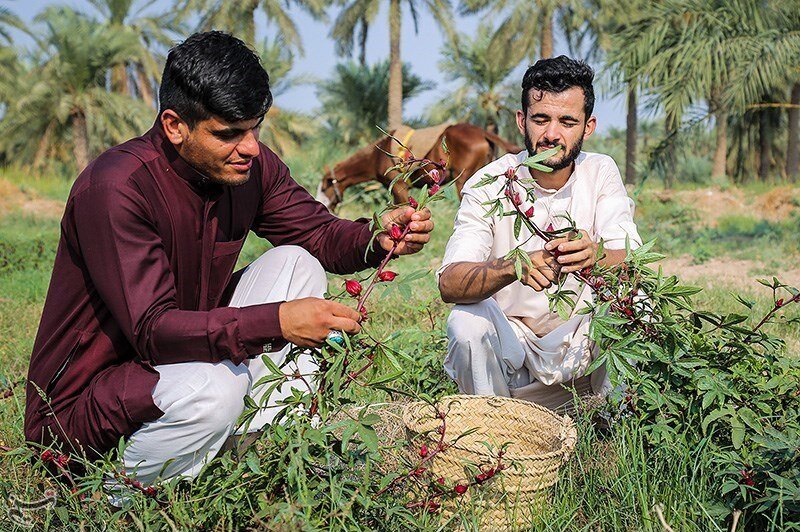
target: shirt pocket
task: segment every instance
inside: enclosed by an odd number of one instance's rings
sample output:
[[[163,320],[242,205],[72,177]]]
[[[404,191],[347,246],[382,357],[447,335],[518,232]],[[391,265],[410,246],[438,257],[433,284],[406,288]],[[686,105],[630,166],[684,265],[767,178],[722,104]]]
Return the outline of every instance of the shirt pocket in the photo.
[[[225,288],[230,279],[246,237],[246,235],[237,240],[220,242],[215,243],[211,261],[207,299],[207,308],[214,308],[216,307]]]
[[[78,335],[67,355],[49,380],[47,385],[45,388],[45,393],[48,399],[52,399],[57,386],[68,369],[69,366],[79,354],[86,344],[90,336],[90,334],[84,331],[77,331]]]

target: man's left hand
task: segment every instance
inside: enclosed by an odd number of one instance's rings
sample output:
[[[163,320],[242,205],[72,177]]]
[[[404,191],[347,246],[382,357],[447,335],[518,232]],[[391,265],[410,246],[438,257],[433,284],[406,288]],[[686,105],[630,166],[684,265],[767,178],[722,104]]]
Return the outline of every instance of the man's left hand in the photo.
[[[395,209],[384,214],[381,219],[382,224],[385,230],[377,235],[378,242],[384,250],[389,251],[393,248],[394,242],[387,232],[393,224],[397,224],[401,229],[408,226],[408,232],[398,244],[394,254],[399,255],[412,254],[420,251],[430,239],[430,234],[434,227],[429,209],[425,208],[418,211],[409,206]]]
[[[545,245],[545,249],[552,253],[557,247],[558,253],[557,262],[562,265],[560,272],[565,273],[575,272],[594,265],[598,260],[598,245],[592,241],[586,230],[579,230],[579,237],[571,240],[567,237],[563,237],[552,240]]]

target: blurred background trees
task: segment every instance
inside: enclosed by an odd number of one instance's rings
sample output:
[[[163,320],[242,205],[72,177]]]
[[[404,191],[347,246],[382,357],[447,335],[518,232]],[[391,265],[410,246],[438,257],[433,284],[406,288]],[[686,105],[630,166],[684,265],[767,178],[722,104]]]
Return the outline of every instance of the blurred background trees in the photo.
[[[520,76],[528,64],[562,50],[590,62],[598,72],[597,89],[601,96],[625,96],[625,129],[608,131],[588,145],[614,153],[629,185],[660,177],[668,187],[696,179],[721,184],[751,180],[797,180],[800,167],[800,3],[771,0],[569,0],[558,2],[551,0],[388,0],[242,0],[84,0],[67,5],[44,1],[40,13],[27,27],[17,13],[20,3],[10,0],[0,2],[0,162],[25,167],[60,169],[69,176],[109,146],[141,133],[154,119],[160,73],[168,47],[195,30],[217,28],[233,32],[257,49],[270,75],[275,96],[310,83],[318,90],[316,108],[297,111],[275,104],[262,129],[263,140],[282,154],[324,142],[353,148],[377,136],[376,125],[392,128],[404,121],[415,125],[465,120],[515,140],[517,133],[512,117],[518,105]],[[428,81],[413,73],[414,57],[400,57],[401,23],[410,19],[415,26],[425,16],[442,36],[438,76]],[[297,57],[303,55],[303,28],[298,13],[328,27],[330,42],[343,62],[325,69],[327,78],[295,75]],[[389,38],[389,56],[367,61],[367,36],[376,32]],[[437,99],[416,118],[403,113],[403,103],[426,90]],[[458,31],[456,14],[481,20],[475,32]],[[265,26],[267,35],[256,35]]]

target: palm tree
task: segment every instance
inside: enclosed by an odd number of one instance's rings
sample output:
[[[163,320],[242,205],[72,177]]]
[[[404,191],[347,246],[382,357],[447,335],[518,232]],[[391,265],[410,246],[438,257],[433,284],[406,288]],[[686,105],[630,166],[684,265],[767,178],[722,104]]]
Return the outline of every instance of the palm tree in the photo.
[[[627,82],[637,81],[648,92],[656,96],[657,106],[671,119],[666,122],[675,127],[686,111],[705,102],[716,123],[717,143],[714,176],[724,175],[726,166],[724,154],[727,149],[727,123],[731,113],[743,114],[748,105],[761,102],[763,95],[787,84],[790,68],[800,54],[800,31],[786,31],[781,26],[792,18],[791,9],[776,2],[763,2],[759,0],[667,0],[655,5],[642,16],[613,36],[609,62],[620,65]]]
[[[28,161],[35,167],[41,167],[46,158],[72,161],[81,169],[87,165],[91,157],[111,144],[119,142],[146,129],[152,114],[143,104],[123,95],[108,92],[105,87],[107,70],[130,58],[139,45],[128,32],[119,33],[69,8],[49,7],[35,19],[45,26],[38,41],[39,49],[30,66],[21,63],[14,79],[14,99],[9,103],[0,126],[0,149],[9,160]]]
[[[183,29],[178,19],[174,14],[164,13],[145,15],[145,11],[154,4],[155,0],[88,0],[101,16],[104,23],[114,32],[132,34],[138,43],[135,53],[124,63],[115,66],[111,71],[111,80],[112,90],[120,94],[134,95],[134,91],[130,83],[132,81],[140,97],[150,106],[154,107],[153,83],[160,78],[160,67],[163,63],[163,59],[155,56],[152,49],[157,46],[169,47],[173,41],[171,35],[180,34]]]
[[[400,39],[403,2],[407,2],[416,32],[420,8],[418,0],[389,0],[389,32],[390,44],[388,102],[388,128],[395,129],[402,124],[402,102],[406,99],[403,95],[404,84],[400,47]],[[365,66],[365,56],[364,51],[368,27],[373,24],[382,0],[345,0],[344,6],[335,22],[330,36],[335,40],[338,52],[343,55],[349,55],[353,49],[353,43],[357,31],[359,32],[361,64]],[[452,24],[453,16],[450,0],[423,0],[423,6],[443,30],[449,39],[453,39],[454,33]]]
[[[434,121],[443,121],[449,119],[468,121],[479,124],[488,130],[497,133],[503,124],[502,134],[507,136],[516,134],[512,110],[517,108],[516,97],[518,91],[509,86],[508,80],[510,75],[523,58],[525,51],[520,49],[509,53],[500,53],[494,45],[496,35],[493,27],[488,25],[480,27],[474,39],[461,33],[454,41],[446,44],[442,52],[443,57],[439,64],[440,71],[444,73],[447,80],[460,82],[459,86],[450,94],[444,96],[430,111]]]
[[[305,114],[280,108],[274,104],[267,113],[261,128],[261,141],[269,146],[280,155],[296,149],[315,129],[314,124],[310,118]],[[272,41],[265,41],[255,48],[270,79],[270,89],[274,98],[278,98],[291,87],[312,82],[307,78],[290,75],[294,62],[294,54],[279,37]]]
[[[787,177],[793,180],[797,180],[800,175],[800,81],[797,81],[792,85],[790,97],[790,106],[788,110],[788,128],[786,156],[786,166],[785,170]]]
[[[180,0],[179,9],[184,15],[199,13],[201,17],[199,27],[204,30],[213,28],[228,31],[238,36],[251,45],[256,45],[255,28],[255,16],[259,8],[264,12],[269,23],[275,25],[279,36],[292,48],[303,54],[303,49],[299,29],[288,13],[288,8],[293,4],[309,14],[316,21],[327,21],[325,10],[330,4],[330,0],[240,0],[236,1],[214,0]]]
[[[612,46],[612,36],[622,31],[641,16],[650,3],[643,0],[588,0],[582,4],[573,4],[568,11],[562,15],[563,27],[570,53],[574,55],[580,50],[586,50],[585,60],[595,62],[603,60]],[[625,183],[633,185],[636,181],[636,165],[638,129],[638,87],[635,78],[626,83],[626,74],[622,65],[606,62],[605,71],[612,86],[621,86],[621,90],[614,90],[615,95],[624,92],[627,100],[626,123]]]
[[[372,66],[363,66],[353,61],[337,65],[332,78],[319,85],[319,93],[323,108],[323,112],[330,126],[346,144],[354,145],[369,141],[378,135],[377,125],[386,128],[387,102],[385,95],[388,89],[389,62],[385,61]],[[406,63],[403,67],[403,99],[410,98],[433,86],[410,72],[410,67]]]
[[[12,39],[8,30],[11,28],[15,28],[26,32],[27,30],[24,24],[11,10],[4,6],[0,6],[0,43],[5,41],[5,44],[10,44]]]

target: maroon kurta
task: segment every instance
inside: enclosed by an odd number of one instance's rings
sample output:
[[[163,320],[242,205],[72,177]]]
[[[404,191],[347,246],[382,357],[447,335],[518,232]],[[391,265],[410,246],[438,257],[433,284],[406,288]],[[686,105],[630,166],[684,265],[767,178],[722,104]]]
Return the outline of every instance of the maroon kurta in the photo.
[[[51,281],[31,359],[25,415],[25,436],[30,441],[51,444],[51,433],[60,440],[81,445],[86,453],[106,452],[145,423],[163,415],[150,395],[159,377],[153,365],[192,361],[215,362],[230,358],[235,364],[261,353],[265,342],[282,343],[277,302],[242,308],[225,307],[234,286],[233,269],[249,229],[275,245],[292,244],[303,246],[333,273],[350,273],[378,263],[386,252],[372,250],[364,257],[372,235],[367,222],[341,220],[332,215],[291,178],[287,166],[263,144],[252,168],[250,181],[238,187],[211,185],[178,155],[158,123],[146,134],[105,152],[82,172],[73,185],[61,224],[61,235]]]

